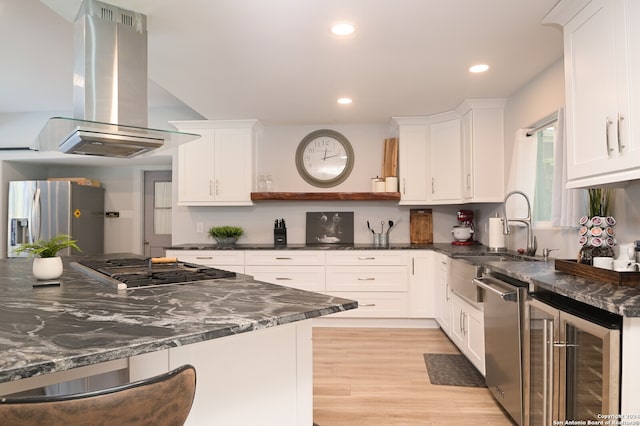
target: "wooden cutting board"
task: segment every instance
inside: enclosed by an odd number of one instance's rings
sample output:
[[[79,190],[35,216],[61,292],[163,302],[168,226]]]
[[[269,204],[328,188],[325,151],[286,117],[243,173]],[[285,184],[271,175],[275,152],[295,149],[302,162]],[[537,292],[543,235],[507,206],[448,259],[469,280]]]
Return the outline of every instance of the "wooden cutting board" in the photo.
[[[413,244],[433,244],[433,230],[432,209],[410,209],[410,242]]]
[[[398,138],[387,138],[384,142],[383,154],[382,179],[390,176],[397,177],[398,167]]]

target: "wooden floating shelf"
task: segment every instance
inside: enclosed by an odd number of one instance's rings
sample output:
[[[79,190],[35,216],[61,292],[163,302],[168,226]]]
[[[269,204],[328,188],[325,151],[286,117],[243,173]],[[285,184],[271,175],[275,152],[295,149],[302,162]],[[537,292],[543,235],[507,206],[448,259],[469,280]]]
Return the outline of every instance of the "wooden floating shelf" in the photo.
[[[400,192],[251,192],[251,201],[380,201],[400,201]]]

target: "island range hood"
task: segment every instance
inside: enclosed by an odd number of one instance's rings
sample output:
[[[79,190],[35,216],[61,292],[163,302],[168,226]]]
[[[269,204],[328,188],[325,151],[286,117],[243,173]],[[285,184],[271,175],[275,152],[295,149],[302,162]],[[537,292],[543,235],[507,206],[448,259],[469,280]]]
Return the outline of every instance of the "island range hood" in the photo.
[[[140,155],[156,149],[176,146],[199,137],[195,134],[147,128],[148,107],[147,40],[146,15],[120,8],[95,0],[84,0],[74,23],[74,49],[75,55],[73,81],[74,108],[73,117],[51,117],[38,137],[35,149],[48,151],[52,150],[73,154],[128,158]]]

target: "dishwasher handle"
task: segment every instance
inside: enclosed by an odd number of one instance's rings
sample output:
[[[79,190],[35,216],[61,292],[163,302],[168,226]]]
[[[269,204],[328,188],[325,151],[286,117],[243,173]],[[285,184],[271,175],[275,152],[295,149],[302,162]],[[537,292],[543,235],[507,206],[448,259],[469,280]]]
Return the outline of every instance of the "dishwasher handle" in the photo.
[[[517,302],[518,298],[517,290],[509,291],[504,291],[504,289],[494,284],[501,281],[488,277],[481,277],[479,278],[474,278],[473,283],[477,286],[483,289],[491,292],[497,295],[502,299],[506,301]]]

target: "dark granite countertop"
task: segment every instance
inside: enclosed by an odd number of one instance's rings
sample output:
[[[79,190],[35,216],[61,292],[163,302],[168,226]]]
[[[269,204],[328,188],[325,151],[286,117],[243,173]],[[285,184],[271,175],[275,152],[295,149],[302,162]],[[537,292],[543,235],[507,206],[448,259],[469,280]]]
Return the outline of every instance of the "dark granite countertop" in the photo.
[[[511,261],[489,262],[485,264],[492,270],[520,280],[539,288],[557,293],[616,314],[628,317],[640,317],[640,286],[626,286],[614,285],[564,273],[555,270],[554,258],[544,262],[541,256],[536,256],[532,262]],[[483,254],[490,255],[497,254],[488,251],[487,247],[479,244],[468,246],[459,246],[448,243],[422,244],[392,244],[388,247],[378,247],[367,244],[343,245],[315,245],[295,244],[284,247],[276,247],[270,244],[257,245],[247,244],[238,244],[234,248],[238,250],[261,250],[280,249],[303,250],[317,249],[336,250],[410,250],[414,249],[431,250],[451,256]],[[185,244],[171,247],[171,249],[184,250],[208,249],[213,250],[224,249],[213,244],[209,245]]]
[[[536,288],[554,292],[613,313],[627,317],[640,317],[640,286],[615,285],[576,276],[555,270],[554,259],[546,261],[534,262],[488,262],[487,267],[491,270],[520,280],[532,285]]]
[[[356,308],[356,301],[255,281],[249,276],[239,274],[236,278],[125,290],[115,290],[71,268],[68,263],[69,259],[65,259],[65,269],[60,286],[33,288],[34,280],[31,275],[32,259],[0,259],[0,383],[112,360],[298,321]]]

